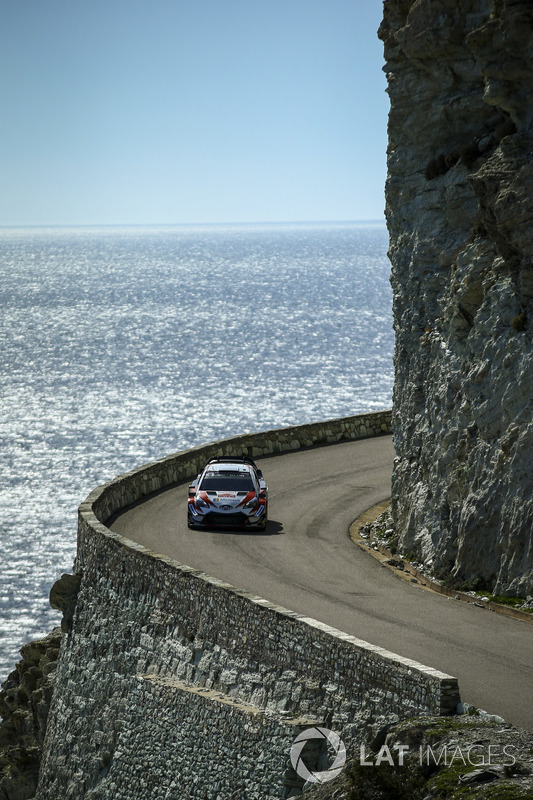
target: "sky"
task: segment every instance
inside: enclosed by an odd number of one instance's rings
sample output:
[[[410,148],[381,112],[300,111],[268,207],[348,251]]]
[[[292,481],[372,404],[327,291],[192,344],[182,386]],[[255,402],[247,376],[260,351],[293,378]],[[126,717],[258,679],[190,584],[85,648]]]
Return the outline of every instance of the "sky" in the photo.
[[[0,92],[2,116],[0,127],[0,226],[31,225],[171,224],[370,220],[383,219],[388,104],[382,46],[376,34],[383,13],[381,0],[81,0],[0,0]]]

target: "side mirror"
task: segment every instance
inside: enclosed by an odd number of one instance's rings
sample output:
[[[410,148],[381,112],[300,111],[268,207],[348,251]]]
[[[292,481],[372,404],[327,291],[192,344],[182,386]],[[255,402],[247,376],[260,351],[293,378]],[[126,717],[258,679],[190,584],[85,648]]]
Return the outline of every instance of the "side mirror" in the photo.
[[[189,487],[188,494],[189,497],[194,497],[196,493],[196,488],[194,485],[190,485]]]
[[[259,498],[262,499],[266,499],[267,496],[265,491],[263,490],[261,490],[259,494]]]

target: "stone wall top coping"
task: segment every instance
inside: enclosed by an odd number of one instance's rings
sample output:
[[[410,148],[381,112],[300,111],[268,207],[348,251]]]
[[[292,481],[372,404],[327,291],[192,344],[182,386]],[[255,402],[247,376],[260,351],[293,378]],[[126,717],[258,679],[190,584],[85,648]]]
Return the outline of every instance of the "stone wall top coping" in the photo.
[[[141,680],[150,682],[161,686],[195,695],[211,701],[215,701],[234,708],[251,715],[267,718],[285,726],[298,727],[313,727],[321,724],[322,720],[309,717],[297,716],[289,716],[287,712],[281,712],[255,706],[240,699],[209,688],[188,684],[177,679],[149,673],[147,674],[139,674],[135,677]]]

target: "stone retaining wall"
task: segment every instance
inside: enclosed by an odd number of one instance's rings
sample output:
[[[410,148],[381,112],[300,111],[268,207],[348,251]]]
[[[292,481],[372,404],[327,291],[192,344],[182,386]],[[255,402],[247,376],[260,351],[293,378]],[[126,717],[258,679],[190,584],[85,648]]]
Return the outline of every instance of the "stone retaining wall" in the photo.
[[[291,743],[302,729],[319,724],[337,731],[350,752],[384,725],[410,715],[448,713],[459,700],[457,680],[234,588],[214,578],[153,553],[111,531],[103,523],[121,507],[167,485],[190,478],[209,455],[278,452],[333,439],[356,438],[356,431],[388,433],[390,416],[381,413],[320,424],[239,437],[172,456],[121,477],[94,492],[80,508],[77,571],[82,576],[75,609],[62,645],[39,782],[37,799],[168,800],[265,800],[295,796],[303,785],[288,762]]]
[[[392,434],[391,411],[382,411],[279,429],[242,435],[214,442],[173,454],[124,474],[107,484],[94,490],[80,508],[82,514],[91,509],[100,522],[107,520],[116,512],[150,494],[196,476],[209,458],[229,455],[256,458],[285,453],[309,447],[382,435]]]

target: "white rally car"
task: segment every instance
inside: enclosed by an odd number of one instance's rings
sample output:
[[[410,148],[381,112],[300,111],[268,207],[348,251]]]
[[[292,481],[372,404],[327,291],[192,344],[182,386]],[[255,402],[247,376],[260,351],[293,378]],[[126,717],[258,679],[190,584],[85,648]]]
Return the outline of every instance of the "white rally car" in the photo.
[[[223,457],[210,459],[203,470],[189,486],[187,522],[189,528],[212,527],[251,528],[264,529],[267,523],[268,503],[268,489],[261,471],[251,459]]]

